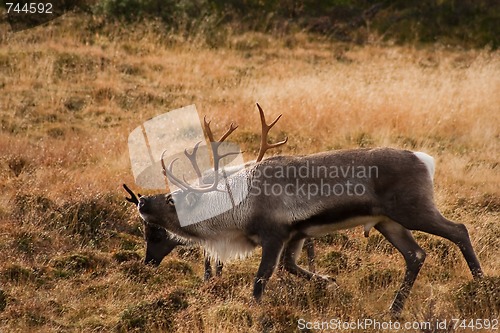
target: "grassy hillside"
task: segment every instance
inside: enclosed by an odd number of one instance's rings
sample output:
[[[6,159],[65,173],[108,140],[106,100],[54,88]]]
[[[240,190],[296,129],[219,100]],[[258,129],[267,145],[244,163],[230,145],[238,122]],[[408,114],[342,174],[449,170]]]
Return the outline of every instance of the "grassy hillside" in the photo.
[[[373,37],[404,43],[438,43],[466,47],[489,47],[498,48],[500,32],[498,22],[500,18],[500,8],[495,0],[382,0],[378,1],[356,0],[313,0],[301,1],[289,0],[285,1],[263,0],[206,0],[188,1],[166,0],[102,0],[95,1],[94,12],[122,20],[133,21],[149,18],[155,18],[165,23],[172,29],[179,29],[197,30],[201,28],[218,29],[222,27],[243,31],[247,30],[278,33],[294,31],[303,29],[336,40],[364,43],[372,41]]]
[[[303,154],[342,148],[387,146],[426,151],[436,158],[435,202],[446,217],[466,224],[487,277],[484,283],[472,283],[470,273],[457,248],[441,238],[415,233],[428,256],[403,313],[403,321],[434,322],[452,318],[475,319],[498,319],[500,310],[500,240],[500,179],[498,155],[500,139],[500,54],[496,51],[481,50],[459,51],[431,45],[425,48],[334,43],[302,33],[292,33],[279,37],[256,33],[234,35],[226,32],[221,47],[211,47],[219,35],[182,35],[165,32],[160,26],[149,23],[126,27],[66,16],[45,26],[13,34],[5,32],[0,33],[0,254],[0,332],[105,332],[152,331],[175,332],[296,332],[298,319],[326,321],[336,318],[346,321],[369,318],[380,321],[389,320],[386,311],[403,275],[404,260],[375,232],[365,239],[361,228],[341,232],[317,241],[317,271],[335,275],[340,288],[304,281],[279,271],[272,277],[261,306],[254,303],[250,291],[260,256],[259,250],[251,258],[226,264],[223,276],[206,283],[202,281],[202,255],[198,249],[176,249],[157,270],[141,264],[144,250],[140,221],[135,210],[123,198],[122,182],[133,185],[127,147],[128,133],[149,118],[192,103],[212,120],[218,134],[233,120],[241,126],[232,136],[244,149],[249,160],[257,154],[259,126],[255,102],[259,102],[271,117],[284,113],[271,139],[289,136],[289,143],[274,153]],[[450,328],[447,332],[473,331]]]

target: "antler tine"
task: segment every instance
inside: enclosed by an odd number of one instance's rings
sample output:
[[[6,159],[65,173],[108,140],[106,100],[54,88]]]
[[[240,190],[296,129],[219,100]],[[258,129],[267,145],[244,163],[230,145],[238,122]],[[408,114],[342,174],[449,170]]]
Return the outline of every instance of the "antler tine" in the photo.
[[[285,139],[276,143],[268,143],[268,135],[269,131],[279,120],[283,116],[281,114],[273,121],[269,124],[267,124],[263,110],[260,105],[256,102],[260,115],[262,132],[261,137],[261,142],[259,151],[258,156],[256,161],[259,162],[262,160],[265,153],[268,149],[275,148],[284,144],[288,141],[288,137],[285,137]]]
[[[269,124],[267,124],[263,110],[258,103],[256,103],[257,107],[258,107],[261,121],[262,126],[269,130],[270,129],[273,127],[282,116],[282,114],[278,115],[278,117],[273,121]]]
[[[164,155],[166,151],[167,150],[164,150],[161,155],[160,162],[161,160],[162,172],[164,176],[167,176],[167,172],[166,169],[167,171],[164,161]]]
[[[197,176],[199,180],[199,183],[201,183],[202,179],[202,174],[200,169],[198,165],[196,160],[196,156],[199,146],[201,143],[201,141],[199,141],[194,147],[192,153],[189,153],[187,149],[184,150],[185,155],[189,160],[190,161]]]
[[[163,171],[162,171],[164,176],[167,177],[170,182],[183,190],[186,190],[190,188],[189,184],[186,181],[185,183],[174,175],[172,171],[173,168],[173,164],[179,159],[177,158],[173,159],[170,163],[167,169],[165,166],[164,159],[163,157],[166,151],[165,149],[162,153],[161,158],[161,163]]]
[[[231,122],[230,127],[221,137],[218,141],[218,143],[222,143],[228,136],[238,128],[238,125],[234,125],[234,123],[232,123]]]
[[[268,149],[275,148],[279,146],[283,145],[288,142],[288,137],[285,137],[285,139],[276,143],[267,143],[267,147]]]
[[[215,140],[213,134],[210,127],[211,121],[207,121],[206,118],[206,114],[204,117],[204,126],[206,134],[208,137],[210,142],[220,143],[224,141],[232,132],[238,128],[238,125],[234,125],[233,121],[232,123],[231,123],[229,128],[221,137],[218,141]]]
[[[232,155],[237,155],[241,152],[237,151],[235,152],[229,152],[218,156],[220,160],[221,159]]]
[[[211,121],[207,121],[206,118],[206,114],[204,117],[204,126],[206,134],[208,137],[210,142],[214,142],[215,141],[210,126]]]

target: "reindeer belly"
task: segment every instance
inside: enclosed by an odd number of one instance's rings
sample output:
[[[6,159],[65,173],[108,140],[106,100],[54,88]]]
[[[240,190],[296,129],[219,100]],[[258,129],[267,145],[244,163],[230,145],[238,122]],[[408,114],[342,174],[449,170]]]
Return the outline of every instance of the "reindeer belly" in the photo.
[[[310,225],[303,225],[300,229],[301,232],[310,237],[319,237],[330,233],[338,230],[347,229],[353,228],[357,226],[364,226],[364,230],[365,236],[367,236],[371,228],[383,220],[386,217],[380,216],[358,216],[345,219],[341,221],[335,221],[331,223],[314,224],[312,220]]]
[[[223,237],[205,240],[202,245],[208,253],[210,257],[223,262],[233,259],[243,259],[249,256],[255,248],[257,244],[242,233],[240,232],[228,232]]]

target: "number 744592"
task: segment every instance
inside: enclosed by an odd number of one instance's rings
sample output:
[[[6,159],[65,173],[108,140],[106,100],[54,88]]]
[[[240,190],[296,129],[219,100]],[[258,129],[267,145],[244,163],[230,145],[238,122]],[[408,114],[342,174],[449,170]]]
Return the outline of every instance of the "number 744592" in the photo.
[[[7,13],[24,13],[37,14],[35,13],[42,14],[52,14],[53,7],[52,3],[23,3],[25,4],[17,3],[6,3],[7,9]]]

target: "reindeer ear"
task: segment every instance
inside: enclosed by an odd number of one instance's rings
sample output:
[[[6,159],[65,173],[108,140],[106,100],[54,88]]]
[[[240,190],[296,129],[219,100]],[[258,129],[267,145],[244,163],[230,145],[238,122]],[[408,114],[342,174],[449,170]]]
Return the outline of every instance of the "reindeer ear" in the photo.
[[[190,192],[188,193],[187,193],[185,198],[186,202],[189,207],[193,207],[198,202],[199,198],[200,195],[198,193]]]

